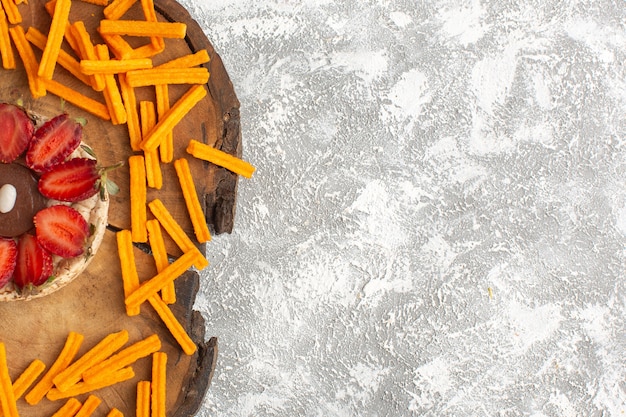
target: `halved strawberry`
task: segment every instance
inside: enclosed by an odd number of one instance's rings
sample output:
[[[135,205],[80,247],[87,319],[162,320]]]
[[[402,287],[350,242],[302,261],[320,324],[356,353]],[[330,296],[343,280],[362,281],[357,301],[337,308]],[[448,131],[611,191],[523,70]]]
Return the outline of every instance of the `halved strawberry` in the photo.
[[[10,280],[15,269],[17,258],[17,244],[15,240],[11,238],[0,238],[0,288],[4,287]]]
[[[54,205],[38,212],[33,219],[35,226],[37,239],[41,246],[53,254],[66,258],[72,258],[81,255],[84,251],[84,247],[86,239],[89,235],[90,229],[87,222],[78,211],[71,207],[63,205]]]
[[[67,113],[62,113],[46,122],[36,130],[31,141],[26,154],[26,163],[30,168],[39,173],[45,172],[53,166],[62,162],[80,145],[82,138],[82,125],[69,117]]]
[[[38,242],[35,236],[28,234],[24,234],[20,238],[17,244],[17,261],[14,273],[14,282],[17,287],[21,289],[32,286],[39,286],[46,282],[53,272],[53,265],[52,256]]]
[[[0,162],[5,163],[11,163],[21,155],[28,147],[34,132],[34,124],[32,120],[22,108],[11,104],[4,103],[0,105]]]
[[[40,178],[38,184],[39,191],[44,197],[61,201],[70,202],[75,202],[86,199],[96,194],[99,190],[101,173],[97,167],[96,160],[85,158],[73,158],[58,165],[45,172]]]

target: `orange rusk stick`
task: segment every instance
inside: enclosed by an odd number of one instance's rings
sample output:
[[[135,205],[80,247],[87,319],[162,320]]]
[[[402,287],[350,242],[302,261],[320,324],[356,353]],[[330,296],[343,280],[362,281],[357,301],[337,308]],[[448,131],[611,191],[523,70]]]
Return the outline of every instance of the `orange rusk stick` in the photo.
[[[162,271],[153,277],[143,283],[125,299],[126,306],[135,308],[154,295],[170,282],[179,277],[191,267],[197,256],[192,250],[184,254]]]
[[[151,391],[151,417],[166,417],[166,379],[167,355],[163,352],[155,352],[153,355]]]
[[[161,200],[156,199],[147,204],[151,211],[169,235],[183,252],[190,252],[194,253],[197,259],[194,263],[197,269],[201,270],[208,266],[208,262],[184,231],[180,225],[176,221],[164,205]]]
[[[146,175],[147,185],[152,188],[161,189],[163,182],[162,174],[160,164],[158,150],[153,151],[146,151],[144,155],[146,166]],[[156,113],[154,103],[150,101],[140,101],[140,107],[141,127],[142,135],[147,134],[156,123]]]
[[[105,416],[108,417],[124,417],[123,413],[119,410],[116,408],[114,408],[110,410],[110,412]]]
[[[76,413],[74,417],[88,417],[92,415],[95,410],[101,403],[101,399],[93,395],[89,395],[78,412]]]
[[[136,417],[150,417],[150,401],[151,397],[150,386],[151,385],[150,381],[139,381],[137,384],[137,389],[136,412]]]
[[[197,158],[210,162],[227,169],[236,174],[241,175],[247,178],[251,177],[255,170],[254,166],[247,162],[227,153],[195,140],[191,140],[188,145],[187,150],[188,153]]]
[[[113,60],[102,61],[100,60],[81,60],[80,65],[82,72],[89,75],[100,74],[112,74],[125,73],[131,71],[152,68],[152,60],[148,58],[137,58],[135,59]]]
[[[145,158],[141,155],[134,155],[129,158],[130,180],[130,196],[131,218],[131,229],[133,242],[139,242],[143,243],[147,242],[147,232],[145,224],[147,219],[146,198],[147,200],[147,184],[145,164]]]
[[[209,73],[207,69],[203,67],[196,67],[192,68],[154,68],[131,70],[127,72],[128,81],[131,86],[136,87],[152,86],[162,84],[207,84],[209,77]]]
[[[108,19],[116,20],[122,17],[133,5],[138,0],[113,0],[103,11],[104,16]]]
[[[158,295],[154,295],[148,299],[148,300],[175,339],[179,344],[184,352],[188,355],[192,355],[197,349],[196,345],[185,330],[181,324],[176,318],[171,310]]]
[[[197,66],[206,63],[210,61],[210,57],[206,49],[202,49],[195,53],[182,56],[171,60],[155,67],[156,68],[188,68]]]
[[[14,43],[23,63],[27,77],[31,94],[35,98],[39,98],[46,95],[46,87],[41,79],[37,74],[39,66],[33,50],[30,44],[27,40],[23,28],[20,26],[13,26],[9,31]]]
[[[186,24],[179,22],[151,22],[135,20],[115,20],[105,19],[100,21],[100,25],[99,29],[100,33],[107,35],[121,35],[145,37],[153,37],[174,38],[183,39],[186,34]]]
[[[73,51],[80,57],[80,51],[77,44],[75,38],[71,32],[70,27],[71,25],[68,18],[68,21],[64,29],[64,38],[67,42]],[[51,18],[53,17],[55,9],[56,4],[56,0],[50,0],[45,3],[44,7]]]
[[[153,22],[158,22],[156,11],[154,7],[154,0],[141,0],[141,4],[144,15],[146,21]],[[163,50],[165,47],[165,45],[162,37],[151,37],[151,44],[155,49],[159,50]]]
[[[149,135],[142,140],[141,147],[144,150],[155,150],[159,145],[165,134],[173,129],[193,107],[203,99],[207,95],[207,91],[203,85],[194,85],[174,104],[158,122],[156,126],[151,131]]]
[[[5,344],[0,342],[0,407],[5,417],[19,417],[16,401],[12,384],[8,369]]]
[[[169,86],[165,84],[155,85],[155,94],[158,119],[161,119],[167,112],[170,108],[169,93]],[[170,163],[173,159],[174,152],[173,133],[172,131],[168,131],[162,139],[159,146],[159,150],[161,161],[164,163]]]
[[[20,398],[26,391],[35,381],[41,374],[45,369],[45,365],[40,359],[34,359],[29,365],[22,373],[13,383],[13,387],[14,393],[16,399]]]
[[[184,158],[175,160],[174,165],[181,187],[183,195],[190,217],[194,230],[195,235],[198,242],[203,243],[207,242],[211,240],[211,236],[204,213],[199,200],[188,161]]]
[[[108,379],[111,374],[134,363],[138,360],[152,354],[161,348],[161,342],[158,335],[154,334],[129,346],[88,370],[83,375],[83,380],[88,384],[95,384]]]
[[[74,397],[101,389],[133,378],[135,374],[132,367],[125,367],[125,368],[112,372],[105,378],[94,383],[79,382],[66,391],[62,392],[56,388],[53,388],[47,393],[46,398],[51,401],[55,401],[61,399]]]
[[[111,115],[112,124],[122,124],[126,123],[126,111],[117,82],[113,74],[103,74],[105,82],[104,96]],[[95,48],[96,55],[101,61],[109,61],[109,52],[107,46],[103,44],[97,44]]]
[[[89,77],[81,72],[79,62],[73,57],[61,48],[58,58],[58,64],[64,68],[74,76],[86,85],[91,86],[91,81]],[[26,33],[26,38],[31,44],[40,49],[43,50],[47,41],[47,37],[42,33],[33,27],[29,27]]]
[[[142,135],[139,116],[137,109],[137,100],[135,90],[127,84],[125,74],[118,74],[118,79],[122,98],[126,112],[127,125],[129,136],[131,149],[134,151],[139,151],[140,149],[139,145],[142,139]]]
[[[75,398],[70,398],[59,410],[52,415],[52,417],[74,417],[75,415],[82,406],[82,404]]]
[[[9,23],[6,16],[4,10],[0,9],[0,54],[2,58],[2,64],[4,69],[16,69],[16,63],[15,58],[11,44],[9,34]]]
[[[122,331],[110,334],[105,337],[97,344],[62,372],[57,375],[53,380],[55,386],[61,391],[65,391],[80,380],[84,372],[96,364],[106,359],[125,344],[129,339],[128,331],[122,329]]]
[[[117,59],[128,59],[133,57],[134,50],[122,36],[118,35],[101,35],[101,36],[113,54]]]
[[[83,335],[75,332],[70,332],[63,348],[53,364],[52,364],[47,372],[25,397],[26,402],[31,405],[35,405],[40,402],[43,398],[53,386],[53,378],[70,364],[80,347],[84,338]]]
[[[127,297],[139,287],[140,283],[136,267],[131,231],[125,229],[116,233],[117,244],[118,248],[118,253],[120,260],[122,275],[123,285],[125,297]],[[127,315],[132,316],[138,315],[140,311],[139,307],[132,308],[126,307]]]
[[[64,36],[65,29],[68,23],[70,8],[71,4],[71,0],[57,0],[55,6],[51,24],[46,45],[44,49],[39,68],[38,75],[45,79],[52,79],[58,56]]]
[[[165,245],[162,234],[161,227],[158,220],[154,219],[149,219],[146,224],[148,232],[148,239],[156,265],[157,272],[160,272],[169,266],[169,261]],[[162,300],[168,304],[172,304],[176,302],[176,295],[174,282],[172,280],[171,284],[165,286],[162,291]]]
[[[54,80],[43,80],[46,89],[51,93],[62,98],[67,101],[80,108],[104,120],[110,120],[110,116],[109,111],[106,105],[96,100],[90,98]]]
[[[84,59],[94,60],[98,59],[94,45],[83,21],[78,21],[70,26],[70,31],[75,39],[80,52],[80,56]],[[103,91],[105,88],[105,79],[103,75],[99,74],[91,77],[90,76],[92,88],[97,91]],[[79,67],[80,69],[80,62]]]
[[[17,6],[15,2],[11,0],[0,0],[3,8],[6,14],[8,22],[14,25],[18,24],[22,22],[22,17]]]

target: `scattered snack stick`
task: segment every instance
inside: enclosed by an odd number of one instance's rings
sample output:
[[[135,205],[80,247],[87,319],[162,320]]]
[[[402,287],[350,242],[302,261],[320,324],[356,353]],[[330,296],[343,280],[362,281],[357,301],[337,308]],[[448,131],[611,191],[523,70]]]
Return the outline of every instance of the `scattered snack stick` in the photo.
[[[140,359],[150,355],[161,348],[161,342],[157,334],[153,334],[127,347],[100,363],[88,370],[83,375],[83,379],[86,384],[96,384],[108,380],[113,373],[131,365]]]
[[[118,20],[104,19],[100,21],[99,30],[101,34],[108,35],[122,35],[142,37],[157,37],[183,39],[186,34],[186,24],[179,22],[151,22],[136,20]]]
[[[31,405],[35,405],[41,401],[46,394],[50,391],[53,386],[53,380],[55,376],[66,368],[72,361],[81,346],[84,336],[81,334],[74,332],[70,332],[67,338],[63,348],[54,362],[46,373],[25,397],[26,402]]]
[[[81,72],[79,62],[73,57],[61,48],[58,58],[58,64],[60,65],[68,71],[75,77],[88,86],[92,86],[91,80],[89,77]],[[29,27],[26,33],[26,39],[33,45],[42,51],[47,41],[47,37],[42,33],[33,27]]]
[[[152,68],[152,60],[148,58],[133,58],[135,59],[115,60],[108,60],[104,61],[100,60],[81,60],[80,67],[82,72],[89,75],[100,74],[113,74],[124,73],[135,70],[142,70]]]
[[[208,266],[208,262],[191,240],[182,228],[159,199],[155,199],[147,205],[152,213],[160,223],[168,234],[182,251],[186,253],[191,252],[196,258],[194,265],[197,269],[201,270]]]
[[[110,412],[105,416],[108,417],[124,417],[123,413],[119,410],[116,408],[114,408],[110,410]]]
[[[127,84],[125,74],[120,73],[118,76],[119,85],[122,98],[126,112],[127,125],[129,136],[131,149],[134,151],[139,151],[140,149],[139,145],[142,139],[142,135],[139,116],[137,109],[137,102],[135,90]]]
[[[153,150],[158,147],[165,134],[173,129],[193,107],[203,99],[207,95],[207,91],[203,85],[194,85],[178,100],[173,105],[158,122],[156,126],[151,131],[148,136],[143,139],[140,147],[144,150]]]
[[[154,68],[188,68],[197,66],[201,65],[210,61],[209,55],[206,49],[202,49],[197,52],[179,57],[159,65]]]
[[[187,150],[188,153],[197,158],[210,162],[227,169],[236,174],[241,175],[250,179],[255,170],[255,168],[251,164],[225,152],[212,147],[195,140],[191,140],[188,145]]]
[[[131,229],[133,242],[139,242],[143,243],[147,242],[147,232],[145,224],[147,219],[146,201],[147,197],[147,184],[145,162],[145,158],[141,155],[134,155],[129,157],[130,181],[130,197],[131,219]]]
[[[0,342],[0,408],[5,417],[19,417],[16,401],[13,388],[8,369],[7,361],[6,348],[4,343]]]
[[[137,384],[137,389],[136,412],[136,417],[151,417],[150,402],[151,404],[151,385],[150,381],[139,381]]]
[[[118,35],[101,35],[101,36],[115,57],[120,60],[134,58],[134,50],[126,40],[124,40],[122,36]]]
[[[181,324],[176,318],[171,310],[158,295],[154,295],[148,299],[148,300],[166,326],[174,338],[178,343],[186,355],[192,355],[197,349],[196,345],[185,330]]]
[[[79,411],[83,404],[74,397],[68,399],[64,405],[56,412],[51,417],[74,417],[77,412]]]
[[[86,96],[81,93],[54,80],[43,80],[46,90],[55,95],[60,97],[78,107],[104,120],[110,120],[111,117],[108,109],[106,105],[98,101]]]
[[[13,383],[13,387],[14,393],[16,399],[20,398],[26,391],[44,371],[46,366],[41,360],[35,358],[29,365],[22,373]]]
[[[141,4],[145,19],[150,22],[158,22],[156,11],[154,7],[154,0],[141,0]],[[155,37],[151,37],[151,45],[157,50],[162,50],[165,48],[165,44],[163,38],[154,36]]]
[[[2,60],[2,65],[4,69],[16,69],[16,64],[15,57],[13,51],[10,40],[9,31],[9,23],[6,14],[4,10],[0,9],[0,53]]]
[[[169,87],[167,84],[155,85],[155,93],[157,112],[158,119],[163,118],[170,108],[169,91]],[[169,130],[161,140],[159,147],[159,151],[161,162],[166,163],[170,163],[173,159],[174,149],[173,132]]]
[[[148,233],[148,238],[150,246],[156,265],[157,272],[160,272],[169,266],[169,261],[159,221],[155,219],[151,219],[146,222]],[[173,281],[162,289],[161,294],[163,301],[168,304],[172,304],[176,302],[176,294],[174,282]]]
[[[128,81],[131,86],[136,87],[152,86],[162,84],[207,84],[209,77],[208,69],[201,67],[195,67],[193,68],[154,68],[131,70],[127,72]]]
[[[71,25],[68,18],[68,21],[63,32],[64,38],[70,46],[73,51],[80,57],[80,51],[73,35],[71,32],[70,27]],[[48,0],[44,5],[44,7],[51,18],[52,16],[53,18],[56,4],[56,0]]]
[[[104,15],[107,19],[116,20],[120,18],[135,4],[137,0],[113,0],[103,11]]]
[[[65,391],[80,380],[84,372],[96,364],[106,359],[123,346],[128,341],[129,335],[127,330],[122,331],[110,334],[106,336],[97,344],[64,370],[57,375],[53,380],[55,386],[61,391]]]
[[[163,270],[153,277],[142,283],[138,288],[125,298],[126,307],[136,308],[151,297],[159,292],[165,285],[179,277],[189,269],[196,260],[197,256],[193,251],[185,253]]]
[[[135,374],[132,367],[127,367],[108,373],[106,377],[94,383],[89,383],[82,381],[72,386],[69,390],[62,392],[56,388],[53,388],[49,390],[46,396],[47,400],[54,401],[77,396],[95,391],[134,378]]]
[[[20,26],[14,26],[8,30],[23,63],[27,77],[30,91],[33,98],[39,98],[46,95],[46,87],[42,79],[38,75],[39,62],[38,63],[33,50],[25,35],[24,29]]]
[[[211,235],[205,217],[204,213],[199,200],[188,161],[184,158],[179,158],[174,163],[174,167],[180,183],[183,195],[195,233],[196,238],[199,243],[204,243],[211,240]]]
[[[105,73],[107,74],[102,74],[105,81],[105,87],[104,91],[105,101],[107,104],[111,118],[113,124],[122,124],[126,123],[126,111],[117,82],[113,74]],[[109,52],[107,46],[103,44],[97,44],[95,48],[96,55],[101,61],[109,61]]]
[[[0,0],[2,7],[6,13],[6,17],[9,23],[16,25],[22,22],[22,17],[20,13],[16,3],[12,0]]]
[[[88,417],[92,415],[96,409],[101,403],[101,399],[93,395],[89,395],[83,404],[80,409],[75,415],[74,417]]]
[[[166,417],[166,388],[167,376],[166,372],[167,362],[167,354],[163,352],[155,352],[152,356],[153,361],[152,366],[151,398],[151,417]]]
[[[98,59],[94,45],[83,21],[78,21],[71,25],[70,31],[75,39],[82,59],[96,60]],[[90,77],[92,86],[95,91],[103,91],[106,85],[104,76],[101,74],[96,74]],[[82,73],[80,66],[79,62],[79,68]]]
[[[158,150],[144,152],[144,155],[146,167],[146,177],[147,185],[152,188],[158,189],[162,188],[163,181],[159,157]],[[152,101],[140,101],[140,108],[141,130],[143,135],[150,131],[156,123],[156,112],[154,104]]]
[[[64,36],[65,29],[69,21],[69,16],[71,0],[56,0],[54,11],[46,45],[41,58],[38,75],[45,79],[52,79],[58,56]]]
[[[140,283],[136,267],[133,249],[132,235],[129,230],[120,230],[116,235],[118,250],[118,254],[120,259],[122,274],[123,285],[125,298],[129,296],[134,291],[139,287]],[[127,315],[132,316],[138,315],[140,312],[140,307],[135,307],[131,308],[127,306],[126,309]]]

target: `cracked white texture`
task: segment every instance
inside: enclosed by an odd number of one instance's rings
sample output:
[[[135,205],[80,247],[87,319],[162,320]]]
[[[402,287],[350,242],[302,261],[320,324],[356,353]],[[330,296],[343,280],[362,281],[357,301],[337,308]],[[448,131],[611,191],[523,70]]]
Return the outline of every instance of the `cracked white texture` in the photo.
[[[216,374],[199,416],[356,416],[443,415],[556,416],[593,415],[620,416],[626,413],[626,340],[624,282],[626,267],[626,34],[626,9],[622,1],[369,1],[232,1],[223,3],[180,0],[201,25],[223,59],[241,102],[244,156],[258,168],[253,179],[240,181],[238,209],[234,234],[216,237],[207,248],[211,267],[204,273],[197,305],[206,319],[208,335],[219,336],[220,350]]]

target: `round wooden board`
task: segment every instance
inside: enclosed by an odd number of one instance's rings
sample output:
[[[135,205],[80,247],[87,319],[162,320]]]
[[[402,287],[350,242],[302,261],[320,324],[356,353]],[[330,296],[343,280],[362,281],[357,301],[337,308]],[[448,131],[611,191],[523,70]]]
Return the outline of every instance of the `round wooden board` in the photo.
[[[217,339],[205,337],[203,317],[193,307],[199,284],[199,273],[190,270],[176,281],[177,301],[171,308],[199,347],[193,356],[185,355],[149,304],[143,305],[140,316],[128,317],[124,308],[122,283],[115,234],[118,230],[130,228],[129,175],[126,164],[109,176],[120,186],[120,193],[112,197],[109,213],[109,226],[100,249],[86,271],[75,281],[50,296],[25,302],[0,303],[0,340],[6,345],[10,375],[15,379],[33,359],[41,359],[49,366],[60,351],[70,330],[81,333],[85,336],[79,355],[94,345],[107,334],[125,329],[129,331],[131,343],[156,333],[161,338],[163,351],[168,353],[168,379],[167,416],[190,417],[196,413],[211,381],[217,359]],[[238,177],[222,168],[194,159],[184,151],[190,138],[198,140],[235,155],[241,156],[241,138],[239,122],[239,103],[230,80],[221,60],[202,30],[183,7],[174,1],[154,0],[159,19],[187,23],[187,37],[183,40],[166,40],[166,50],[153,58],[155,65],[206,48],[211,59],[206,65],[211,75],[207,87],[209,94],[174,128],[175,159],[185,157],[189,161],[197,191],[203,205],[207,223],[215,234],[233,231]],[[103,166],[127,160],[132,153],[126,125],[113,125],[65,102],[64,109],[72,116],[86,119],[85,140],[95,151]],[[3,82],[0,88],[0,100],[8,102],[22,101],[25,109],[48,117],[57,114],[62,110],[61,99],[51,94],[35,100],[30,95],[25,72],[18,58],[17,69],[0,71]],[[127,416],[135,415],[136,382],[150,378],[151,360],[145,357],[134,365],[136,376],[131,380],[93,393],[104,401],[96,415],[106,415],[111,408],[118,408]],[[148,201],[159,198],[193,240],[194,233],[172,164],[162,164],[164,183],[160,190],[148,190]],[[31,0],[18,6],[24,21],[20,24],[25,30],[33,26],[45,33],[49,32],[50,16],[44,13],[44,0]],[[72,2],[70,21],[83,20],[88,28],[95,28],[102,17],[102,7],[76,0]],[[50,415],[64,404],[63,400],[53,402],[46,399],[32,407],[20,398],[18,405],[21,417]],[[145,245],[136,245],[135,256],[140,279],[148,279],[156,274],[154,261]],[[102,102],[101,94],[87,88],[61,68],[56,67],[54,79]],[[189,86],[170,86],[170,100],[173,104]],[[143,19],[138,1],[122,19]],[[138,100],[154,100],[153,88],[137,89]],[[180,249],[165,235],[168,252],[173,259],[181,255]],[[91,33],[94,43],[103,43],[94,29]],[[204,252],[204,245],[197,245]]]

